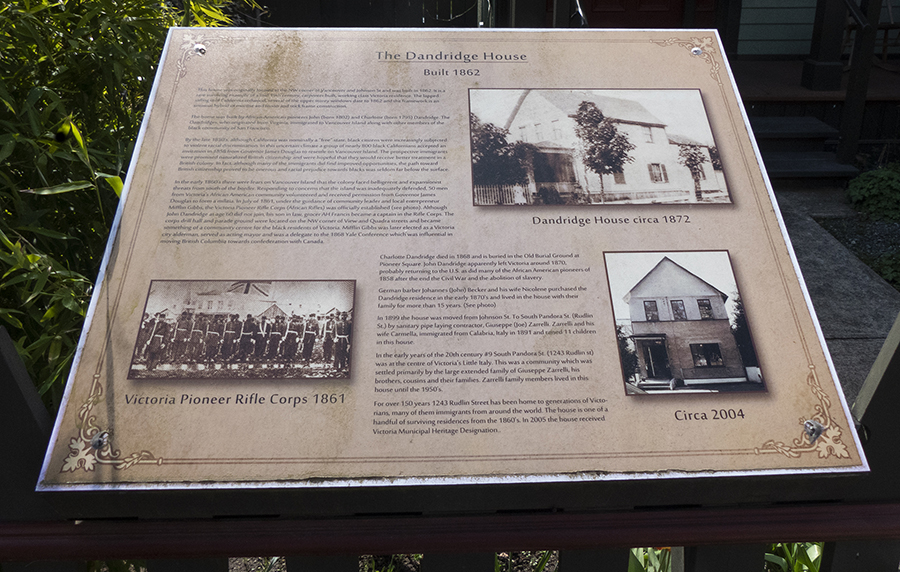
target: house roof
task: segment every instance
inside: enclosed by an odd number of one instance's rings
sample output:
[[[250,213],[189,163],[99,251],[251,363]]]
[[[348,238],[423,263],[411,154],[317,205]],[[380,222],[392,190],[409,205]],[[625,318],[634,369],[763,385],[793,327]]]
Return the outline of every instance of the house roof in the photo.
[[[526,97],[541,97],[568,115],[574,114],[582,101],[591,101],[602,111],[604,115],[622,122],[661,127],[665,128],[666,124],[652,114],[641,104],[635,101],[607,96],[590,91],[560,90],[531,90],[524,94],[522,100]],[[512,123],[521,106],[517,104],[507,124]]]
[[[635,284],[623,298],[626,303],[630,301],[632,294],[641,289],[651,276],[658,273],[663,273],[667,271],[672,271],[686,274],[710,289],[717,295],[721,297],[723,303],[728,299],[728,295],[722,292],[715,287],[665,256],[644,276]]]
[[[278,316],[287,316],[287,313],[282,310],[276,303],[272,303],[269,307],[257,316],[258,317],[274,318]]]

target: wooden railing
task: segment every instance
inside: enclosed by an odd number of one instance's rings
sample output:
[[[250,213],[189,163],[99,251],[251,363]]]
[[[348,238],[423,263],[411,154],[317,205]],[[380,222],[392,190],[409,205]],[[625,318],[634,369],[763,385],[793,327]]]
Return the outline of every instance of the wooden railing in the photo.
[[[838,478],[795,477],[675,479],[669,482],[596,483],[569,489],[564,483],[547,483],[510,490],[490,486],[472,487],[468,506],[485,505],[481,513],[449,499],[463,487],[399,487],[380,496],[397,500],[418,496],[440,510],[415,514],[356,514],[346,491],[313,493],[344,503],[334,514],[315,517],[270,518],[122,519],[68,520],[56,512],[56,504],[32,492],[50,429],[47,417],[4,329],[0,329],[0,430],[6,439],[0,471],[0,568],[4,572],[84,569],[84,560],[147,559],[149,572],[227,570],[227,556],[286,555],[289,570],[356,571],[359,554],[424,553],[422,572],[493,570],[495,551],[559,549],[561,572],[608,570],[625,572],[630,546],[686,546],[672,572],[759,572],[762,568],[765,542],[828,541],[822,572],[895,572],[900,558],[900,466],[895,406],[900,400],[900,322],[899,318],[860,393],[854,413],[862,417],[871,474]],[[175,501],[144,493],[116,497],[120,507],[159,505],[160,513],[178,508],[174,503],[215,506],[218,492],[186,491]],[[492,510],[497,499],[506,496],[552,507],[545,510]],[[709,499],[710,505],[685,506],[682,499]],[[621,507],[642,499],[653,505],[614,509],[601,507]],[[289,510],[289,492],[275,492]],[[360,500],[377,492],[364,490]],[[459,515],[446,508],[459,505]]]

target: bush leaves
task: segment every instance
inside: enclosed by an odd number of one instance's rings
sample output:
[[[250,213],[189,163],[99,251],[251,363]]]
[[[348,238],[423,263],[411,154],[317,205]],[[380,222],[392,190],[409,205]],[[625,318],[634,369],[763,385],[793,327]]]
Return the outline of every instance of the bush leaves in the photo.
[[[232,22],[226,10],[231,0],[191,0],[184,11],[171,3],[136,0],[93,0],[89,2],[60,2],[53,0],[33,0],[0,5],[0,189],[0,324],[7,326],[30,375],[52,410],[58,403],[83,323],[92,287],[91,278],[97,274],[113,216],[124,187],[125,173],[138,132],[168,28],[177,25],[218,25]]]

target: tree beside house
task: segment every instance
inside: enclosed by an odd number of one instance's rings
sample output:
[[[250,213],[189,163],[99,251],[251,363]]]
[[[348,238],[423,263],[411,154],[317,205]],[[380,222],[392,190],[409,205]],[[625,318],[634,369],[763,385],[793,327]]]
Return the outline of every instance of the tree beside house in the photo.
[[[600,182],[600,203],[604,202],[603,175],[622,174],[625,164],[634,162],[634,158],[630,154],[635,148],[626,135],[619,132],[613,119],[605,117],[600,109],[592,101],[582,101],[579,105],[578,110],[573,117],[576,124],[575,132],[579,140],[579,154],[586,167],[598,174]]]

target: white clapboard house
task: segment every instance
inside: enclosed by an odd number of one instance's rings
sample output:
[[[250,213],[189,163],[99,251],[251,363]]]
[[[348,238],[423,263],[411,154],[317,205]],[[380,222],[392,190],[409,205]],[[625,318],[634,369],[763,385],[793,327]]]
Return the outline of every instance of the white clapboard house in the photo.
[[[639,102],[588,91],[558,90],[525,90],[506,121],[510,141],[523,141],[535,145],[538,151],[533,158],[529,184],[532,197],[536,199],[541,188],[554,188],[564,200],[574,193],[582,193],[590,203],[622,202],[629,203],[676,202],[696,202],[694,179],[689,169],[678,161],[680,145],[696,144],[707,157],[698,176],[704,202],[730,202],[722,172],[713,169],[709,146],[682,136],[668,133],[666,123],[652,114]],[[635,147],[629,154],[634,160],[625,165],[621,172],[603,175],[602,189],[599,175],[584,165],[578,154],[579,140],[575,132],[574,115],[582,101],[592,101],[605,116],[614,120],[618,131],[626,136]]]

